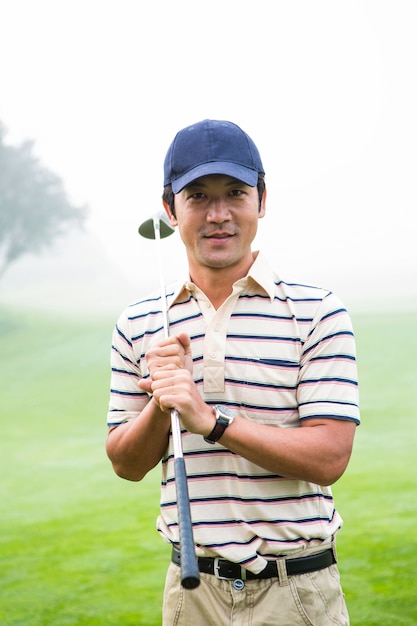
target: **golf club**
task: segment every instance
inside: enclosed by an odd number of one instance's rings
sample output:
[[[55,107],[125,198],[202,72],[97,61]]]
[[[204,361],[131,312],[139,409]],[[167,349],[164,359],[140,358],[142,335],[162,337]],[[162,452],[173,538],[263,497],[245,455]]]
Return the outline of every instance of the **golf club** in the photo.
[[[176,486],[178,517],[180,545],[181,583],[185,589],[194,589],[199,585],[200,577],[195,551],[191,518],[189,497],[184,459],[183,455],[179,415],[177,410],[171,408],[171,425],[173,441],[175,481]],[[169,327],[165,285],[160,252],[160,239],[165,238],[172,234],[174,230],[169,223],[166,214],[162,211],[140,225],[138,231],[141,236],[148,239],[156,239],[157,247],[160,286],[161,304],[165,339],[169,337]]]

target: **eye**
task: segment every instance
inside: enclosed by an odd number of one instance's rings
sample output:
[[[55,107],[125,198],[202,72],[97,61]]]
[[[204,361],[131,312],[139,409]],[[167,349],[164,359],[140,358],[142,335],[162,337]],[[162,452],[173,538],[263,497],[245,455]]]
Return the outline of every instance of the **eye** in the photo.
[[[230,193],[231,196],[237,197],[244,194],[244,191],[240,189],[233,189]]]

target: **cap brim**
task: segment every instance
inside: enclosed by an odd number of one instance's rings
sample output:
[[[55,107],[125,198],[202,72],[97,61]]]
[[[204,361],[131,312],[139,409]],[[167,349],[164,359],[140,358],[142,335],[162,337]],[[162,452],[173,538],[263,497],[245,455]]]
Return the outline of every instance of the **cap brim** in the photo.
[[[254,187],[257,185],[259,172],[231,162],[209,162],[200,165],[187,172],[187,173],[172,181],[172,189],[175,194],[180,192],[183,188],[195,180],[207,175],[218,174],[228,175],[238,180],[243,182],[249,186]]]

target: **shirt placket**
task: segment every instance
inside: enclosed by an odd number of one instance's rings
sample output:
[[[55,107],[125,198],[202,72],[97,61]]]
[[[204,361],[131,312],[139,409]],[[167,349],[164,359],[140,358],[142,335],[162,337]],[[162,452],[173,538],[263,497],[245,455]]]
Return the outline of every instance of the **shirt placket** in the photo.
[[[217,311],[213,314],[208,322],[204,341],[203,360],[203,386],[204,394],[223,394],[225,389],[225,358],[227,331],[230,317],[240,293],[243,291],[243,285],[236,283],[232,293]]]

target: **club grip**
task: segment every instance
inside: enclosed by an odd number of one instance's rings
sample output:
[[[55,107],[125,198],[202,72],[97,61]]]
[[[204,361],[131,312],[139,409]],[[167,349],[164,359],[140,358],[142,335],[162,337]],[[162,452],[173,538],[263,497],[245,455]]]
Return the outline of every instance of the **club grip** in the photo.
[[[180,547],[181,583],[184,588],[189,589],[194,589],[200,584],[200,577],[194,544],[187,482],[184,459],[185,458],[181,457],[174,460],[177,501],[179,530]]]

